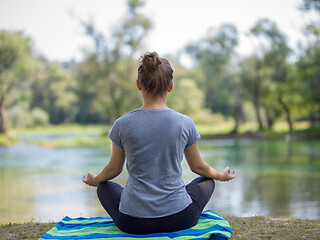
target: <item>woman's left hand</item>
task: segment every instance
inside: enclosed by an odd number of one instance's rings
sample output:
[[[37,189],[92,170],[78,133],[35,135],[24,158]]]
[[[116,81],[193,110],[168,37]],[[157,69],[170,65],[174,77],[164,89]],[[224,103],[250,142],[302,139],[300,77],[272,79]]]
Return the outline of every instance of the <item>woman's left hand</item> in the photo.
[[[86,177],[84,174],[83,178],[83,182],[88,185],[90,186],[97,187],[99,185],[99,181],[98,183],[96,178],[97,176],[97,175],[91,172],[88,172],[88,174]]]

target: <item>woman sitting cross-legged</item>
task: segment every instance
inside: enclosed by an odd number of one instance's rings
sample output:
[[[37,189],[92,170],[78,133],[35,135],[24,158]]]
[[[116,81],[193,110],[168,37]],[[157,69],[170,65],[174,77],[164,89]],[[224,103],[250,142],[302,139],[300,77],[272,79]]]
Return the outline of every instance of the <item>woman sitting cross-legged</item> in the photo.
[[[83,182],[91,186],[97,186],[97,192],[99,200],[118,228],[127,233],[143,234],[159,232],[170,232],[184,229],[194,226],[197,222],[203,209],[208,202],[215,188],[215,180],[228,181],[236,177],[235,171],[231,172],[229,166],[219,173],[202,160],[199,153],[197,142],[200,138],[193,121],[187,116],[166,107],[167,95],[173,89],[173,70],[168,61],[154,52],[147,52],[141,57],[138,72],[137,87],[142,93],[143,103],[142,107],[124,115],[116,120],[109,134],[112,144],[112,152],[110,161],[98,176],[89,172],[87,176],[83,176]],[[191,170],[200,176],[185,186],[181,178],[182,174],[181,164],[184,154]],[[109,181],[121,173],[126,159],[128,174],[128,179],[123,189],[119,184]]]

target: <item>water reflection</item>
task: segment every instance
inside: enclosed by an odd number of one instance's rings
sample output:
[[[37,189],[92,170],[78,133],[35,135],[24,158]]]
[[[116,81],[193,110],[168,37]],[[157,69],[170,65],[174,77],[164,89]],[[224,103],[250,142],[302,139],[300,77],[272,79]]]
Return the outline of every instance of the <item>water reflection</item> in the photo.
[[[227,165],[236,169],[238,177],[233,181],[226,183],[217,182],[215,192],[206,209],[212,209],[223,215],[249,216],[256,215],[262,215],[275,217],[284,216],[289,216],[312,219],[320,219],[320,142],[316,141],[287,142],[281,141],[222,140],[201,140],[199,144],[202,158],[217,169],[221,169]],[[74,217],[106,216],[96,197],[95,189],[85,186],[81,181],[82,175],[87,171],[99,172],[108,161],[110,154],[110,146],[55,149],[50,149],[24,143],[10,148],[0,148],[0,222],[23,222],[32,219],[43,221],[57,221],[66,215]],[[185,160],[183,164],[183,179],[187,183],[197,176],[190,171]],[[124,186],[127,176],[126,170],[115,180]]]
[[[203,154],[212,165],[223,167],[224,164],[234,166],[238,171],[238,176],[237,180],[229,183],[219,183],[214,196],[208,207],[210,208],[221,209],[222,214],[241,216],[261,215],[278,217],[279,216],[290,216],[302,218],[316,219],[320,219],[320,159],[319,142],[314,141],[294,142],[270,141],[262,141],[254,142],[249,140],[245,141],[228,140],[225,145],[221,142],[217,142],[213,141],[200,144],[202,152],[211,151],[211,155]]]

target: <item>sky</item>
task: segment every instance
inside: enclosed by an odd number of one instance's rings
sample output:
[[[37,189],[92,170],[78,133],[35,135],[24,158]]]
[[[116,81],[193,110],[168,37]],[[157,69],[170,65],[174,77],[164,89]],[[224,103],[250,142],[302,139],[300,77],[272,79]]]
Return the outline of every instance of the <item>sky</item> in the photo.
[[[239,34],[239,45],[236,51],[241,55],[249,55],[253,48],[252,41],[245,35],[258,19],[267,18],[276,22],[281,31],[287,35],[289,45],[295,49],[299,41],[304,41],[305,38],[302,33],[302,28],[310,21],[311,13],[307,14],[297,10],[302,0],[178,0],[145,0],[146,4],[140,11],[153,22],[153,27],[148,34],[144,42],[144,50],[157,51],[160,55],[173,54],[182,49],[189,43],[195,42],[206,36],[209,29],[218,29],[221,24],[233,24],[237,27]],[[73,59],[80,60],[83,56],[83,49],[92,47],[93,43],[85,34],[79,20],[90,21],[94,22],[98,30],[109,36],[111,31],[123,18],[126,13],[126,0],[120,0],[0,0],[0,30],[22,31],[32,39],[36,50],[52,61],[65,61]]]

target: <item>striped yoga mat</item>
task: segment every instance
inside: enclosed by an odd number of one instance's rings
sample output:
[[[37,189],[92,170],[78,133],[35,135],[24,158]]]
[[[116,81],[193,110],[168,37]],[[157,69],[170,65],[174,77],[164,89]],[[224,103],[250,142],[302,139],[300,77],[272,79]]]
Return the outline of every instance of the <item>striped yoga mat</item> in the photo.
[[[103,218],[99,217],[91,218],[73,218],[65,217],[54,227],[42,236],[39,240],[50,239],[97,239],[101,240],[104,239],[113,240],[117,239],[122,240],[137,240],[141,239],[154,240],[168,240],[172,239],[176,240],[197,239],[197,240],[204,239],[229,239],[231,236],[231,229],[228,221],[224,219],[216,213],[210,210],[209,210],[202,213],[198,222],[194,227],[187,229],[169,233],[159,233],[140,235],[124,233],[115,226],[111,218]]]

